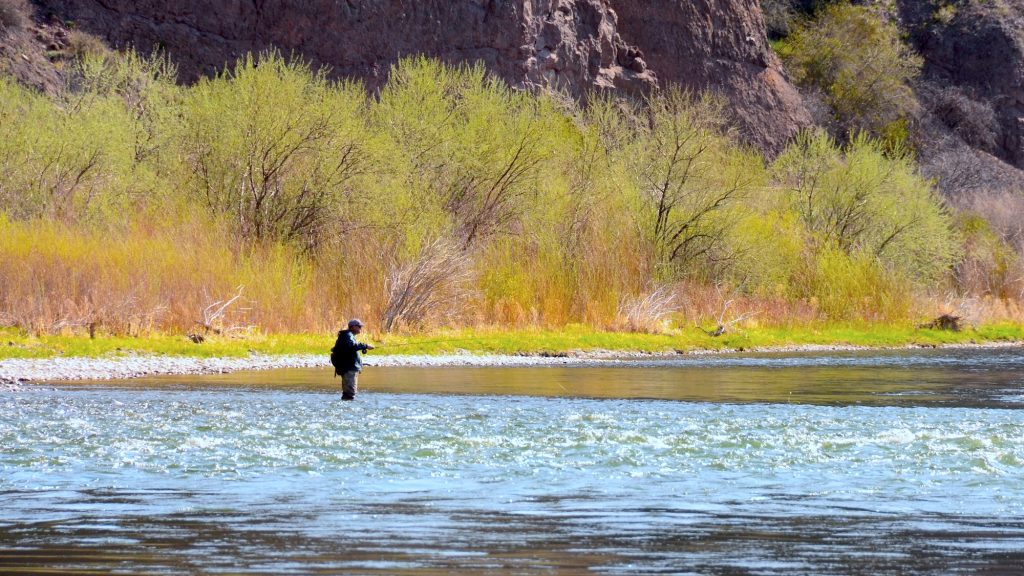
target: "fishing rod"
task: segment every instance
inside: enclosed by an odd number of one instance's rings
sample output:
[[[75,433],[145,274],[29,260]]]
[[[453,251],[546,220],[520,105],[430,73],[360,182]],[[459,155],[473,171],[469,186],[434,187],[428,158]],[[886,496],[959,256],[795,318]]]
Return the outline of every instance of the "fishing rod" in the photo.
[[[479,341],[479,338],[463,338],[459,339],[440,339],[424,341],[410,342],[395,344],[390,344],[382,343],[374,348],[394,348],[410,346],[434,344],[439,343],[455,343],[462,342]]]

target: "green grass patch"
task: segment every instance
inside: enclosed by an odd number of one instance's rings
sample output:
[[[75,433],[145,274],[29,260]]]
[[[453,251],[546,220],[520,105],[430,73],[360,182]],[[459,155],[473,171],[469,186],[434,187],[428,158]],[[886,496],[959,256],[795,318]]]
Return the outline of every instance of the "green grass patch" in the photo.
[[[728,350],[750,350],[808,345],[842,345],[875,348],[1024,341],[1024,325],[998,324],[960,332],[915,329],[911,327],[883,325],[844,325],[813,327],[740,329],[719,337],[712,337],[696,329],[689,328],[665,334],[601,332],[579,326],[572,326],[559,330],[453,330],[408,336],[367,334],[361,339],[377,346],[376,354],[401,355],[469,353],[480,354],[566,354],[595,351],[661,353]],[[238,338],[212,337],[199,345],[182,336],[161,334],[139,337],[37,336],[10,329],[0,330],[0,358],[113,357],[132,354],[197,357],[242,357],[250,355],[326,354],[334,341],[334,334],[252,335]]]
[[[98,336],[94,339],[75,335],[51,335],[37,336],[14,330],[0,330],[0,358],[100,357],[112,357],[131,354],[197,357],[203,358],[222,357],[242,357],[254,354],[281,355],[323,352],[333,344],[333,336],[301,334],[291,335],[255,335],[242,338],[213,337],[198,345],[182,335],[155,334],[142,337],[128,337]]]

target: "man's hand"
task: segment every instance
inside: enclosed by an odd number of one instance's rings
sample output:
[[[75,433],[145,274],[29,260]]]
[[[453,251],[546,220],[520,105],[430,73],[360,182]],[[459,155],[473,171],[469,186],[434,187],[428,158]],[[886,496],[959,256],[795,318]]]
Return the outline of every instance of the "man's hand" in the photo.
[[[366,345],[366,350],[373,350],[375,347],[373,345],[367,344]]]

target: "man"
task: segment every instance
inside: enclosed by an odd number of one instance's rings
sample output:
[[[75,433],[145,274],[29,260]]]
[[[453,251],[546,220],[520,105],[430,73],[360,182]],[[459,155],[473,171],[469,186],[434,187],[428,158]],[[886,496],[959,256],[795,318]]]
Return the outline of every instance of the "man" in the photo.
[[[357,342],[355,336],[359,334],[363,327],[363,323],[357,319],[351,319],[348,324],[348,329],[340,331],[335,345],[331,352],[331,362],[335,369],[335,374],[342,376],[342,400],[354,400],[357,392],[357,379],[362,367],[362,363],[359,353],[374,349],[372,345]]]

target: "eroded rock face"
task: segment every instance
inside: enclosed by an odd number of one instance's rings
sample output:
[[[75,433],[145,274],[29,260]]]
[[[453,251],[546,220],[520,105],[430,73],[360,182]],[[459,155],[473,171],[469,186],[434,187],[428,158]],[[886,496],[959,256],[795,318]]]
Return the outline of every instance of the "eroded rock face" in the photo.
[[[274,47],[329,67],[334,75],[362,78],[371,90],[382,84],[391,65],[402,56],[423,54],[451,62],[480,62],[515,87],[562,89],[579,98],[594,89],[609,89],[636,95],[668,83],[678,83],[697,90],[712,89],[723,93],[734,107],[744,139],[772,153],[810,119],[796,91],[782,74],[780,64],[768,47],[758,0],[401,0],[185,0],[171,3],[152,0],[40,0],[43,9],[88,31],[99,34],[118,47],[132,46],[143,52],[158,48],[167,50],[178,63],[184,81],[216,73],[246,53]]]
[[[633,93],[646,92],[657,85],[657,79],[642,58],[642,54],[636,46],[625,43],[618,33],[616,15],[605,3],[598,0],[528,0],[522,3],[524,40],[519,57],[522,61],[522,84],[527,87],[550,87],[566,90],[576,96],[589,89],[618,89]],[[516,78],[506,78],[514,83],[519,83]]]
[[[640,91],[654,87],[656,79],[637,56],[638,49],[625,45],[616,32],[615,14],[600,0],[425,0],[409,1],[349,0],[195,0],[169,3],[150,0],[46,0],[46,7],[121,47],[132,46],[144,52],[157,48],[165,49],[178,61],[184,81],[219,72],[244,54],[276,47],[286,54],[299,53],[317,65],[328,65],[335,75],[362,78],[371,89],[382,84],[391,65],[402,56],[424,54],[452,62],[480,62],[512,84],[561,87],[577,95],[592,87],[616,87]]]
[[[64,85],[63,77],[47,57],[47,51],[61,49],[67,41],[66,31],[59,27],[40,24],[29,29],[13,30],[0,30],[0,74],[9,75],[21,84],[51,94],[57,94]]]
[[[727,98],[737,117],[739,129],[745,140],[770,153],[781,151],[785,144],[800,128],[810,125],[811,119],[799,93],[783,74],[781,62],[768,45],[759,0],[610,0],[619,17],[619,32],[626,41],[642,47],[646,63],[664,82],[673,82],[695,90],[712,89]]]
[[[973,97],[990,104],[995,111],[999,126],[994,153],[1019,168],[1024,168],[1024,0],[969,0],[958,4],[948,22],[936,17],[937,6],[925,0],[899,0],[900,15],[911,32],[911,41],[925,59],[924,78],[941,85],[961,87]]]

